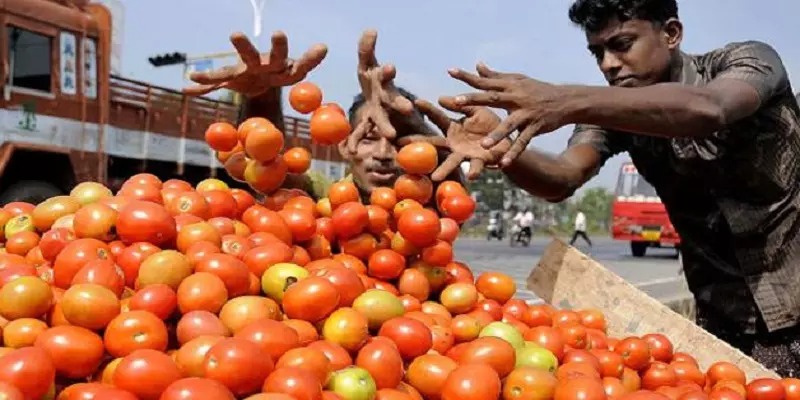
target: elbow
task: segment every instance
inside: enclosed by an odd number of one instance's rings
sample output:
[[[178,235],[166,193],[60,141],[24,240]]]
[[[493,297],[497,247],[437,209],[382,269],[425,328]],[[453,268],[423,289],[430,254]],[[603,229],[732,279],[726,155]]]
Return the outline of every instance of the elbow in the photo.
[[[718,102],[711,99],[704,99],[694,107],[695,131],[699,137],[708,137],[722,129],[728,124],[728,118],[726,114],[724,106]]]

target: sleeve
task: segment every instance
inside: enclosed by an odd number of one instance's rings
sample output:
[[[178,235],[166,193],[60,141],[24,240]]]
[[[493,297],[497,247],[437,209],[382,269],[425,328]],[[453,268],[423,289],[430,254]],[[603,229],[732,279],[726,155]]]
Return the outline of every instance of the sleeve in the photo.
[[[767,44],[757,41],[744,42],[731,44],[722,49],[711,63],[713,80],[724,79],[734,79],[746,82],[756,88],[762,103],[783,92],[789,88],[788,75],[781,59],[776,50]]]
[[[591,146],[600,154],[603,164],[610,158],[627,150],[626,142],[627,136],[618,132],[608,131],[598,126],[581,124],[577,124],[568,142],[568,147],[570,147],[582,144],[587,144]]]

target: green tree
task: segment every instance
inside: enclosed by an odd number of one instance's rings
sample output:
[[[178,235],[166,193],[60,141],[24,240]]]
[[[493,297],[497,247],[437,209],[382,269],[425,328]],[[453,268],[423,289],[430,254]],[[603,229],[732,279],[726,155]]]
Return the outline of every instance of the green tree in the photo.
[[[480,209],[484,211],[489,210],[499,210],[503,209],[504,193],[506,189],[510,187],[508,179],[502,172],[495,170],[486,170],[476,180],[468,183],[468,190],[473,193],[477,194],[478,205]]]
[[[587,189],[575,203],[576,212],[578,207],[582,209],[587,218],[587,228],[591,231],[607,231],[609,226],[611,207],[614,195],[607,189],[600,186],[595,188]]]

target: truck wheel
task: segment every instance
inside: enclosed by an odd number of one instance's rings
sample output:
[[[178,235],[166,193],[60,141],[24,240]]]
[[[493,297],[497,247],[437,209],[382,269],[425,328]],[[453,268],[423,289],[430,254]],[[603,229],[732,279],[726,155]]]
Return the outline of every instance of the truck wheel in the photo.
[[[0,196],[0,205],[4,205],[16,201],[24,201],[35,205],[49,198],[64,194],[57,187],[47,182],[31,180],[23,180],[10,185]]]
[[[631,242],[631,251],[634,257],[642,257],[645,255],[647,247],[647,243],[643,242]]]

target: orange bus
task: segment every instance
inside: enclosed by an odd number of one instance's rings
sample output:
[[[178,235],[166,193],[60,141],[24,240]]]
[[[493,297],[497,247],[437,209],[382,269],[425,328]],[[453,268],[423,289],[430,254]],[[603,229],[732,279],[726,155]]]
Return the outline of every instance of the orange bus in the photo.
[[[631,251],[634,257],[641,257],[645,255],[648,247],[673,247],[679,250],[680,238],[670,221],[664,205],[657,194],[654,187],[641,176],[632,162],[626,162],[621,166],[615,193],[615,197],[612,204],[612,214],[611,235],[616,240],[626,241],[630,242]]]

